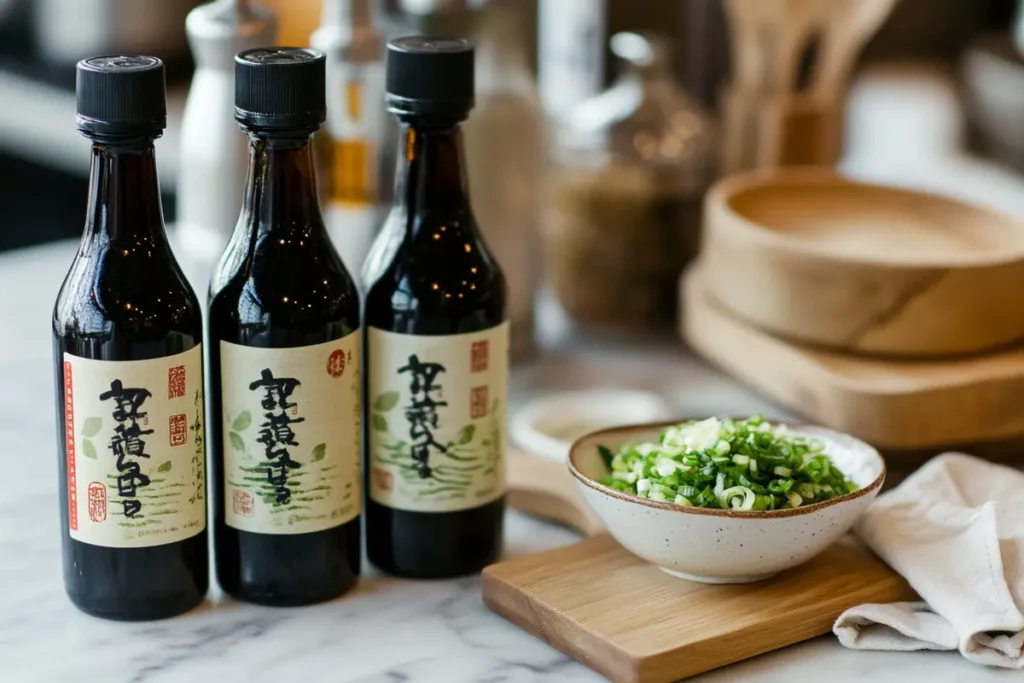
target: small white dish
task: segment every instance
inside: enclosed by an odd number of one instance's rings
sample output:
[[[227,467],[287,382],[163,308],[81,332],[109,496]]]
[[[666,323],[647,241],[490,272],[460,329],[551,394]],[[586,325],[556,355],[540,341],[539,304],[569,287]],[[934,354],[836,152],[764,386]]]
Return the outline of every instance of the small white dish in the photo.
[[[570,451],[569,468],[585,501],[622,546],[673,576],[706,583],[743,583],[761,580],[810,560],[846,533],[876,497],[885,477],[885,464],[879,453],[866,443],[850,436],[819,427],[791,426],[791,432],[822,440],[830,459],[861,489],[828,501],[791,509],[743,512],[710,508],[684,507],[633,496],[599,484],[608,470],[596,447],[603,444],[614,451],[625,442],[656,440],[661,429],[673,422],[602,430],[576,440]]]
[[[518,447],[529,453],[564,462],[575,440],[593,431],[621,425],[644,423],[667,419],[671,414],[669,404],[656,394],[640,390],[604,388],[554,394],[532,401],[513,415],[510,427],[510,437]]]

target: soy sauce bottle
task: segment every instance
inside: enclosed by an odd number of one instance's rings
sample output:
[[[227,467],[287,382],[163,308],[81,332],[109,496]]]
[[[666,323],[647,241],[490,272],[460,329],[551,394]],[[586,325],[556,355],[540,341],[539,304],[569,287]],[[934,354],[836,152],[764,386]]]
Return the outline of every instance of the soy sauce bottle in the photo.
[[[56,376],[64,579],[69,598],[82,610],[95,616],[126,620],[162,619],[187,611],[203,600],[209,582],[206,525],[205,454],[201,308],[170,249],[164,227],[153,143],[166,125],[164,65],[155,57],[122,55],[85,59],[77,65],[77,121],[80,131],[92,141],[88,211],[81,245],[57,297],[52,322]]]
[[[367,553],[370,561],[383,570],[402,576],[431,578],[473,573],[498,558],[502,545],[509,330],[506,315],[506,281],[484,242],[470,208],[460,126],[474,104],[473,48],[464,40],[407,36],[388,44],[386,75],[387,104],[403,125],[395,204],[369,256],[364,273],[367,374],[365,457],[369,492],[366,510]]]
[[[319,210],[310,138],[325,119],[325,56],[318,51],[292,48],[267,48],[244,51],[236,57],[236,120],[250,137],[250,161],[242,213],[211,284],[209,357],[211,380],[211,452],[215,474],[215,551],[218,578],[223,589],[239,599],[269,605],[300,605],[332,599],[355,584],[360,570],[361,473],[360,469],[361,405],[359,306],[357,287],[330,242]]]

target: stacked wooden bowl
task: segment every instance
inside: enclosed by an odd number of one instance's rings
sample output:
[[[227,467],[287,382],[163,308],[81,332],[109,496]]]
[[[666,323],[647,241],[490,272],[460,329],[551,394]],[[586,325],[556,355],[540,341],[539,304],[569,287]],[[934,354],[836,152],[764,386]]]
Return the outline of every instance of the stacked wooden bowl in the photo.
[[[1002,442],[1024,438],[1024,225],[992,212],[938,196],[854,182],[827,170],[793,169],[734,175],[720,182],[707,195],[702,256],[683,278],[683,335],[697,352],[796,412],[825,425],[851,433],[888,450],[925,451],[981,442]]]

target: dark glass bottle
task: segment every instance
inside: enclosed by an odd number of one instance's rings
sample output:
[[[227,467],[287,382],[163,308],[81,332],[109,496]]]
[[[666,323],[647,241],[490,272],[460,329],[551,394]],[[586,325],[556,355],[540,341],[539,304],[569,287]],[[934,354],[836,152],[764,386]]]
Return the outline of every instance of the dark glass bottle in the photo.
[[[430,579],[473,573],[498,558],[502,543],[505,482],[504,467],[508,361],[505,277],[483,242],[470,206],[459,125],[473,105],[473,49],[465,40],[412,37],[389,42],[387,62],[387,101],[403,126],[395,204],[367,260],[365,272],[366,384],[367,553],[371,562],[389,573]]]
[[[354,585],[360,572],[361,436],[359,301],[357,288],[328,238],[318,203],[310,139],[325,118],[324,56],[317,51],[291,48],[247,50],[236,57],[236,119],[250,136],[250,166],[241,216],[211,284],[209,323],[212,464],[215,474],[215,550],[218,580],[225,591],[243,600],[270,605],[303,605],[337,597]]]
[[[87,219],[81,245],[58,295],[53,314],[59,441],[58,446],[65,588],[72,601],[85,612],[102,617],[127,620],[159,619],[185,612],[201,602],[208,588],[203,411],[201,306],[170,250],[164,227],[153,145],[166,124],[164,66],[157,58],[141,56],[112,56],[84,60],[77,65],[78,129],[93,142]]]

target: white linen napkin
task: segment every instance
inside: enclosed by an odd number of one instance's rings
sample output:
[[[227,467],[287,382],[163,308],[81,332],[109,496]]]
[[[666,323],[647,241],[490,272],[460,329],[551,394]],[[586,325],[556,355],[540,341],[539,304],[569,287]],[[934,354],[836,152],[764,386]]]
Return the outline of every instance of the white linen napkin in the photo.
[[[832,630],[847,648],[875,650],[959,650],[965,658],[981,664],[1021,669],[1024,665],[1024,473],[962,454],[948,453],[933,459],[893,490],[879,496],[856,527],[857,533],[877,554],[906,579],[922,599],[922,603],[867,604],[852,608],[840,615]]]

